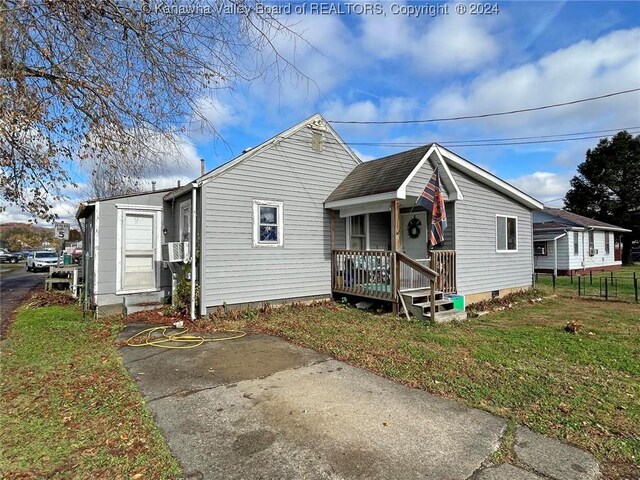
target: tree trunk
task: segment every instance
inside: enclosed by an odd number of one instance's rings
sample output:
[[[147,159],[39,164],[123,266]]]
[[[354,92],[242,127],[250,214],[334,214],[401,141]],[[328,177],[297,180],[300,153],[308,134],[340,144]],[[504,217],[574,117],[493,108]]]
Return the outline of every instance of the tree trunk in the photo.
[[[633,238],[631,233],[626,233],[622,235],[622,250],[621,259],[623,265],[628,265],[633,263],[631,259],[632,242]]]

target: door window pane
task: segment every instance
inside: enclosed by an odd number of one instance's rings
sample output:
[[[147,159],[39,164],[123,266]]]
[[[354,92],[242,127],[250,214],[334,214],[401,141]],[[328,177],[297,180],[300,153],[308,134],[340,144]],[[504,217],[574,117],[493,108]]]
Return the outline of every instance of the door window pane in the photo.
[[[366,249],[366,220],[365,215],[358,215],[350,217],[350,248],[356,250],[362,250]]]

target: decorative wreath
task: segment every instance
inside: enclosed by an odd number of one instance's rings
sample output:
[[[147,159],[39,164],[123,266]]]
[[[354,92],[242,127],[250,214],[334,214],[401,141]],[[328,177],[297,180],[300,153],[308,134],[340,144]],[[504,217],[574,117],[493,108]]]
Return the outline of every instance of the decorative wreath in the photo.
[[[414,239],[419,237],[420,233],[420,227],[422,224],[420,220],[415,217],[409,221],[408,224],[408,234],[410,238]]]

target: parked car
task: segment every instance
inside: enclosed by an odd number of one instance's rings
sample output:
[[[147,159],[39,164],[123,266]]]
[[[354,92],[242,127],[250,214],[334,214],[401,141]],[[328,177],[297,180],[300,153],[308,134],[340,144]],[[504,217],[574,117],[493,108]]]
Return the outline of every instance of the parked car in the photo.
[[[20,258],[17,254],[12,253],[7,250],[3,248],[0,248],[0,263],[5,263],[5,262],[14,264],[19,262]]]
[[[59,258],[56,252],[50,251],[36,251],[29,255],[27,259],[25,267],[27,271],[32,271],[45,270],[50,268],[50,267],[58,265]]]

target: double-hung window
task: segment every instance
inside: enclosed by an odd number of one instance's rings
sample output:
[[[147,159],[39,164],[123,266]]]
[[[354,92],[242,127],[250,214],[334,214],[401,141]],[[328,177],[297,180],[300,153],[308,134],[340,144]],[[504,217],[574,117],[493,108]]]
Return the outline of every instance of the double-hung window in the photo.
[[[365,250],[368,248],[367,243],[368,220],[367,215],[355,215],[348,218],[348,230],[349,248],[355,250]]]
[[[517,217],[506,216],[500,215],[496,215],[496,252],[515,252],[518,250],[517,227]]]
[[[610,236],[609,232],[604,232],[605,244],[605,254],[610,254]]]
[[[573,252],[574,256],[580,255],[579,254],[579,232],[573,232]]]
[[[283,230],[284,226],[283,207],[283,202],[263,200],[253,200],[253,246],[278,247],[283,246]]]

